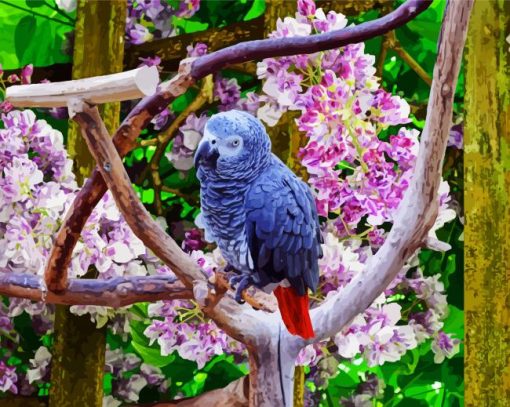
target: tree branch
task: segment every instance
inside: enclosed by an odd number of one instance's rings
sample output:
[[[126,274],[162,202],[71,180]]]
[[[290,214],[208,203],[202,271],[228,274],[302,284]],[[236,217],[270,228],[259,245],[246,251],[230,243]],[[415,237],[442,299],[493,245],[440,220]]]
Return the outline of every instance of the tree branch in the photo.
[[[349,44],[361,42],[385,33],[401,26],[414,18],[430,6],[433,0],[408,0],[392,12],[378,19],[354,26],[350,26],[343,29],[310,36],[281,38],[273,38],[240,43],[198,58],[193,64],[191,74],[196,81],[229,65],[250,60],[260,60],[265,58],[314,53],[340,47]]]
[[[317,335],[313,342],[333,336],[357,315],[365,310],[384,290],[402,268],[406,260],[426,241],[428,231],[436,219],[438,208],[438,199],[437,194],[441,178],[441,167],[447,144],[452,118],[454,93],[457,81],[466,35],[470,11],[474,0],[449,1],[446,9],[440,37],[438,55],[434,71],[425,127],[422,134],[419,153],[412,181],[398,210],[394,224],[384,244],[368,263],[365,270],[339,292],[329,297],[319,306],[311,311],[312,322]],[[304,341],[299,342],[304,345]]]
[[[194,45],[199,42],[207,44],[209,52],[228,46],[245,41],[263,38],[263,16],[256,19],[232,24],[226,27],[208,29],[203,31],[192,33],[156,40],[138,45],[131,46],[126,52],[125,64],[129,67],[135,67],[139,65],[141,57],[148,57],[159,56],[162,60],[161,65],[166,72],[174,72],[178,69],[180,61],[186,57],[187,53],[186,47],[192,44]]]
[[[183,286],[175,277],[159,276],[120,277],[105,280],[89,279],[70,279],[68,287],[65,292],[58,294],[45,289],[43,278],[32,274],[0,273],[0,295],[29,299],[35,301],[41,301],[51,304],[107,306],[117,308],[144,301],[153,302],[161,300],[188,299],[193,298],[192,290]]]

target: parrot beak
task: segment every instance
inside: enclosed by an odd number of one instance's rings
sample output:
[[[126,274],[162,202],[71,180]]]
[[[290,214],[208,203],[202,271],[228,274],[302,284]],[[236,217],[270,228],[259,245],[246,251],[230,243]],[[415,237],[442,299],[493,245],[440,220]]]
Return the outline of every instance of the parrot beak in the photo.
[[[195,168],[197,168],[197,170],[199,166],[204,166],[212,168],[216,168],[216,164],[219,157],[219,153],[217,148],[211,146],[210,142],[203,140],[199,145],[195,154],[194,161]]]

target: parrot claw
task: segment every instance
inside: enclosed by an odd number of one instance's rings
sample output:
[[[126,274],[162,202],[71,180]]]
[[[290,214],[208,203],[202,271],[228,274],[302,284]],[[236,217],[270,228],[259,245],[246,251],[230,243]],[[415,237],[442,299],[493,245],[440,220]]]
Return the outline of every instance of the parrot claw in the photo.
[[[238,273],[238,272],[231,264],[227,264],[224,269],[223,271],[226,273],[234,272]]]
[[[250,275],[239,275],[237,276],[233,276],[229,281],[230,285],[235,289],[235,299],[239,304],[243,304],[245,302],[242,298],[243,291],[254,283]]]

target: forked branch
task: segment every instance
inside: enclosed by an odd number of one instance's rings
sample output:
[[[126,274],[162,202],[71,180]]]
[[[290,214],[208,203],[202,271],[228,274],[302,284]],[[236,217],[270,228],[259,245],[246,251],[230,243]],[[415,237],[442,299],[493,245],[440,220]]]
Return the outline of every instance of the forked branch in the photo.
[[[120,277],[105,280],[91,279],[70,279],[69,286],[65,292],[59,294],[46,290],[43,279],[39,276],[31,274],[0,273],[0,295],[5,295],[11,297],[24,298],[36,301],[43,301],[49,304],[82,305],[108,306],[116,308],[130,305],[137,302],[182,299],[193,299],[193,293],[191,289],[185,287],[175,277],[159,276]]]
[[[444,16],[428,106],[426,122],[421,138],[420,148],[412,181],[398,209],[394,224],[383,245],[367,264],[365,270],[339,292],[329,297],[318,307],[310,312],[317,336],[314,340],[320,340],[333,336],[357,315],[364,311],[385,289],[401,270],[405,262],[416,250],[427,242],[427,233],[436,220],[438,208],[438,191],[441,179],[441,170],[452,120],[453,101],[468,25],[469,17],[474,0],[449,1]]]

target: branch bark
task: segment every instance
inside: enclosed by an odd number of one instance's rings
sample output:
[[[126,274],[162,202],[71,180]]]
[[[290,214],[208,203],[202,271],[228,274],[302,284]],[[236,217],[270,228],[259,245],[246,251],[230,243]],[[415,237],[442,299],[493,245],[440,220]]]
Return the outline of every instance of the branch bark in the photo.
[[[192,290],[183,286],[180,282],[173,277],[157,276],[129,277],[119,277],[106,280],[88,279],[70,279],[68,289],[60,294],[45,290],[43,279],[39,276],[30,274],[2,273],[0,277],[0,295],[29,299],[35,301],[42,301],[50,304],[106,306],[115,308],[127,306],[139,302],[148,301],[153,302],[161,300],[186,299],[193,298]]]
[[[310,311],[317,338],[307,343],[315,342],[333,336],[357,315],[365,310],[384,290],[402,268],[406,260],[420,247],[424,245],[428,231],[436,219],[438,207],[437,193],[441,179],[441,169],[451,126],[454,96],[466,35],[470,11],[474,0],[449,1],[446,9],[442,27],[430,96],[425,127],[421,136],[420,149],[412,181],[406,194],[398,209],[394,224],[384,244],[368,263],[365,270],[339,292],[329,297],[318,307]]]

